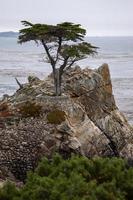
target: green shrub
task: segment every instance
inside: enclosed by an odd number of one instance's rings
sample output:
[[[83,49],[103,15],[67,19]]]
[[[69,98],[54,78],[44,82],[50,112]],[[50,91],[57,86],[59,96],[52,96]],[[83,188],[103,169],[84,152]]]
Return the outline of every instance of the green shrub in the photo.
[[[27,181],[23,188],[19,190],[19,193],[14,190],[14,198],[11,196],[10,200],[133,200],[133,168],[127,168],[126,162],[124,160],[116,158],[99,158],[89,159],[82,157],[74,156],[67,160],[62,159],[58,154],[51,159],[44,158],[40,163],[34,173],[30,172],[28,176]],[[6,200],[5,199],[4,195],[2,200]],[[7,190],[5,190],[5,196]],[[9,200],[9,198],[6,199]]]
[[[17,189],[13,183],[8,182],[3,186],[4,187],[0,189],[0,200],[15,200],[16,199],[17,200],[17,196],[19,199],[20,195],[19,197],[20,194],[20,191]]]
[[[61,124],[61,122],[65,121],[65,112],[57,109],[55,110],[54,110],[48,113],[47,118],[48,122],[52,124]]]
[[[42,106],[41,105],[36,103],[37,102],[27,101],[26,103],[19,108],[19,112],[21,115],[21,116],[25,118],[30,117],[39,117],[42,111]]]

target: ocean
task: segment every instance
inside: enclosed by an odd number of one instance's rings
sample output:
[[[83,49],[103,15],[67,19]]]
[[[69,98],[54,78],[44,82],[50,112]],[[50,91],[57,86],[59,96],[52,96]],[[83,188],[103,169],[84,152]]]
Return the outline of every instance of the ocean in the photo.
[[[133,37],[89,37],[85,39],[94,45],[99,47],[98,53],[95,57],[91,57],[77,64],[81,66],[81,67],[85,67],[96,68],[100,66],[104,63],[108,63],[110,68],[111,75],[113,87],[113,92],[115,97],[116,103],[119,108],[125,115],[128,119],[131,124],[133,124]],[[45,77],[51,72],[51,68],[45,61],[45,55],[42,47],[37,45],[33,43],[28,43],[21,45],[17,43],[17,38],[4,37],[0,37],[0,98],[2,98],[3,94],[7,94],[12,95],[18,87],[15,80],[16,76],[20,82],[23,83],[27,82],[27,75],[34,75],[39,77],[43,79]]]

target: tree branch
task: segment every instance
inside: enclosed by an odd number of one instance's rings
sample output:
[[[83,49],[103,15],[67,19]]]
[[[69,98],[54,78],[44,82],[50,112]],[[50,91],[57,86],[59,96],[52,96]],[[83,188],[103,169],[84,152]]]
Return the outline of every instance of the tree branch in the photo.
[[[69,57],[65,57],[67,58],[64,58],[64,62],[60,67],[60,73],[62,74],[64,69],[67,65]]]
[[[55,64],[57,63],[59,55],[61,48],[62,43],[62,39],[63,38],[59,37],[58,46],[56,57]]]
[[[18,84],[20,89],[24,88],[23,87],[23,85],[19,82],[17,78],[15,76],[15,79],[17,83]]]
[[[53,70],[55,70],[55,61],[52,57],[49,52],[49,49],[45,43],[44,40],[41,40],[42,44],[45,49],[47,55],[49,59],[52,66]]]
[[[68,66],[67,69],[68,69],[78,60],[75,59],[72,61],[71,62]]]

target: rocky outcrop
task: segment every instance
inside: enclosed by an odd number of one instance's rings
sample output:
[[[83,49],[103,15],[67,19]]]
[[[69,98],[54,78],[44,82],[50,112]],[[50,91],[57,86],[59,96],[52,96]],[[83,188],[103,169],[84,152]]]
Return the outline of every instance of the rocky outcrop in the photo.
[[[96,70],[95,71],[86,69],[81,71],[82,70],[78,69],[80,72],[78,73],[80,77],[76,77],[74,80],[74,76],[70,77],[70,79],[67,78],[68,85],[68,89],[73,96],[74,94],[77,96],[76,100],[82,104],[83,106],[84,104],[85,111],[87,115],[93,122],[102,132],[110,141],[110,144],[115,152],[114,151],[115,155],[122,155],[123,149],[129,149],[129,145],[130,146],[130,150],[131,151],[127,150],[127,156],[132,157],[133,145],[132,141],[133,143],[132,137],[133,139],[132,129],[128,123],[124,116],[118,109],[115,103],[114,97],[112,93],[112,86],[111,82],[109,69],[107,64],[104,64]],[[131,141],[132,145],[128,143],[130,143]]]
[[[40,80],[34,77],[29,77],[29,83],[25,85],[12,96],[5,99],[0,103],[0,166],[6,166],[15,176],[17,178],[21,180],[25,177],[27,170],[34,169],[39,159],[43,156],[50,156],[55,152],[59,152],[66,156],[73,152],[89,157],[96,156],[119,156],[131,159],[133,155],[133,130],[123,115],[118,109],[115,103],[114,97],[112,93],[112,87],[108,65],[105,64],[96,70],[92,70],[87,68],[82,70],[80,67],[71,68],[66,70],[63,76],[63,82],[62,87],[63,95],[60,97],[53,97],[53,89],[54,91],[52,74],[43,81]],[[39,115],[32,117],[33,113],[32,111],[39,113]],[[28,103],[32,101],[32,105]]]

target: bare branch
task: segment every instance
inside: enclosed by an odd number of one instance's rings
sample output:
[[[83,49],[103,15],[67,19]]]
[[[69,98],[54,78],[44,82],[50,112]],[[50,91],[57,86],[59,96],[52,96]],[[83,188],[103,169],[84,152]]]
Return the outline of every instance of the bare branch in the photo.
[[[77,58],[73,59],[75,60],[69,61],[69,66],[68,64],[67,69],[69,69],[73,64],[79,60],[80,59],[75,59]]]
[[[20,89],[24,88],[23,87],[23,85],[19,82],[17,78],[15,76],[15,79],[17,83],[18,84]]]
[[[59,54],[61,50],[62,43],[62,39],[63,38],[59,37],[58,46],[56,57],[55,63],[57,63],[59,56]]]
[[[49,49],[45,43],[44,40],[41,40],[42,44],[45,49],[47,55],[49,59],[52,66],[53,70],[55,70],[55,62],[51,55],[50,56]]]

